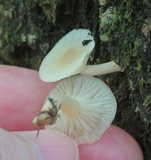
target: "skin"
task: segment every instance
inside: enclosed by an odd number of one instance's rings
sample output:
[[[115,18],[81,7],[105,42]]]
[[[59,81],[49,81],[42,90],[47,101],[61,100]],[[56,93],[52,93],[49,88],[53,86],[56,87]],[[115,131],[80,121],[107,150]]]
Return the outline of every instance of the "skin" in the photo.
[[[44,130],[40,130],[38,138],[36,138],[37,131],[37,127],[32,124],[32,121],[35,116],[37,116],[46,97],[50,91],[55,87],[57,83],[48,83],[42,82],[39,78],[38,73],[39,72],[23,68],[8,66],[0,65],[0,127],[3,129],[0,129],[0,157],[5,160],[6,159],[10,159],[19,160],[26,159],[39,160],[41,159],[46,160],[51,158],[51,160],[78,160],[79,156],[81,160],[96,160],[100,159],[107,160],[143,160],[142,152],[138,144],[128,133],[121,129],[115,126],[111,126],[104,134],[102,138],[99,141],[92,145],[83,145],[77,146],[74,141],[65,135],[55,131]]]

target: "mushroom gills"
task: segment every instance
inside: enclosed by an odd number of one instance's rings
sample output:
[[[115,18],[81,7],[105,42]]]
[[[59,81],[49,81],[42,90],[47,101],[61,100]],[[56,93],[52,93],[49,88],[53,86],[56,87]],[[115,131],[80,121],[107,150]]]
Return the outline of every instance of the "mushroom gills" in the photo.
[[[43,124],[47,129],[59,131],[67,135],[73,139],[79,144],[90,144],[94,143],[100,139],[103,134],[110,125],[114,118],[116,113],[116,109],[117,105],[116,100],[112,92],[108,86],[101,80],[94,77],[85,76],[81,75],[77,75],[66,79],[61,80],[54,90],[50,93],[45,102],[43,108],[42,106],[41,112],[45,111],[49,112],[50,111],[52,112],[53,105],[49,102],[49,98],[56,99],[55,104],[57,110],[56,119],[50,124]]]

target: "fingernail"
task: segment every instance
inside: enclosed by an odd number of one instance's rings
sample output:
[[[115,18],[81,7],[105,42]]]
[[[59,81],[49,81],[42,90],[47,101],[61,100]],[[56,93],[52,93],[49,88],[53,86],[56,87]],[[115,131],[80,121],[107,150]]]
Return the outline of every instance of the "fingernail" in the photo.
[[[40,160],[42,159],[39,151],[37,146],[36,146],[34,142],[31,141],[25,137],[14,133],[11,133],[2,129],[0,129],[0,155],[1,159],[6,160],[6,159],[17,160],[32,160]]]
[[[36,143],[39,148],[41,154],[43,159],[60,160],[79,160],[79,153],[77,144],[70,138],[64,134],[60,133],[61,132],[47,130],[43,129],[45,130],[40,130],[38,137],[36,138],[37,131],[23,132],[19,134],[21,134],[27,137]]]

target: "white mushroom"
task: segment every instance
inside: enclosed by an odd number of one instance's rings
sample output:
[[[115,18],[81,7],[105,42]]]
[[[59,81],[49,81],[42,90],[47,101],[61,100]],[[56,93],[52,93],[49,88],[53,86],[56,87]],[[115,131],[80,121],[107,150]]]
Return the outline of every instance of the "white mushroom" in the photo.
[[[68,135],[78,143],[76,144],[91,144],[99,140],[107,128],[109,127],[115,116],[117,105],[116,100],[109,87],[101,80],[94,77],[91,77],[80,75],[76,76],[61,80],[54,90],[53,90],[47,98],[42,109],[40,113],[32,122],[38,126],[45,125],[45,127],[52,130],[56,130]]]
[[[40,79],[46,82],[52,82],[57,81],[64,78],[69,77],[72,75],[78,74],[82,74],[92,76],[105,74],[114,72],[119,71],[121,71],[120,67],[114,62],[110,62],[99,65],[86,65],[88,59],[90,54],[92,51],[95,45],[95,43],[90,31],[86,29],[74,29],[67,34],[61,39],[58,42],[46,56],[43,60],[40,67],[39,72]]]

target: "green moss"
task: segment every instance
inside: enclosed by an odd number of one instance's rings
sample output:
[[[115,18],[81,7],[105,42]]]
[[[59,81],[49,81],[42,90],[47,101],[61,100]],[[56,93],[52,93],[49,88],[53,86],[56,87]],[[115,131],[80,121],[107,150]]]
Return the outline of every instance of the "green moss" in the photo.
[[[56,10],[56,0],[40,0],[39,4],[42,8],[47,17],[51,22],[55,24],[56,18],[56,12],[55,14]]]
[[[100,35],[107,33],[110,38],[108,42],[102,42],[101,49],[101,55],[105,54],[109,56],[103,60],[113,60],[121,66],[123,73],[112,76],[108,76],[104,78],[107,83],[114,86],[112,90],[114,91],[118,100],[118,113],[115,122],[117,124],[126,130],[137,139],[143,149],[144,154],[146,159],[151,159],[150,153],[151,147],[151,140],[147,138],[151,136],[151,96],[150,98],[151,90],[151,59],[150,32],[151,34],[150,23],[151,15],[147,14],[151,12],[151,3],[149,0],[143,1],[124,0],[122,1],[115,1],[106,5],[101,7],[101,15],[106,12],[107,9],[113,7],[111,12],[114,17],[112,20],[112,23],[104,25],[100,25]],[[101,57],[98,57],[98,62]],[[115,82],[119,80],[119,83]]]
[[[15,65],[33,68],[36,69],[40,65],[40,61],[42,61],[37,60],[37,55],[38,55],[41,60],[43,55],[47,53],[50,47],[45,48],[41,48],[44,39],[45,39],[45,43],[50,43],[51,41],[48,36],[45,35],[49,35],[49,31],[51,28],[50,24],[55,22],[55,17],[51,13],[53,12],[55,16],[55,1],[49,0],[51,1],[31,1],[25,0],[27,1],[17,0],[18,1],[10,0],[5,0],[0,6],[0,20],[1,18],[0,25],[1,38],[0,43],[0,56],[6,64]],[[49,9],[51,5],[52,9]],[[26,49],[24,50],[20,49],[22,48]],[[28,59],[29,57],[30,61],[26,59]],[[35,53],[36,51],[36,55],[35,57]],[[27,54],[26,56],[24,55]]]

